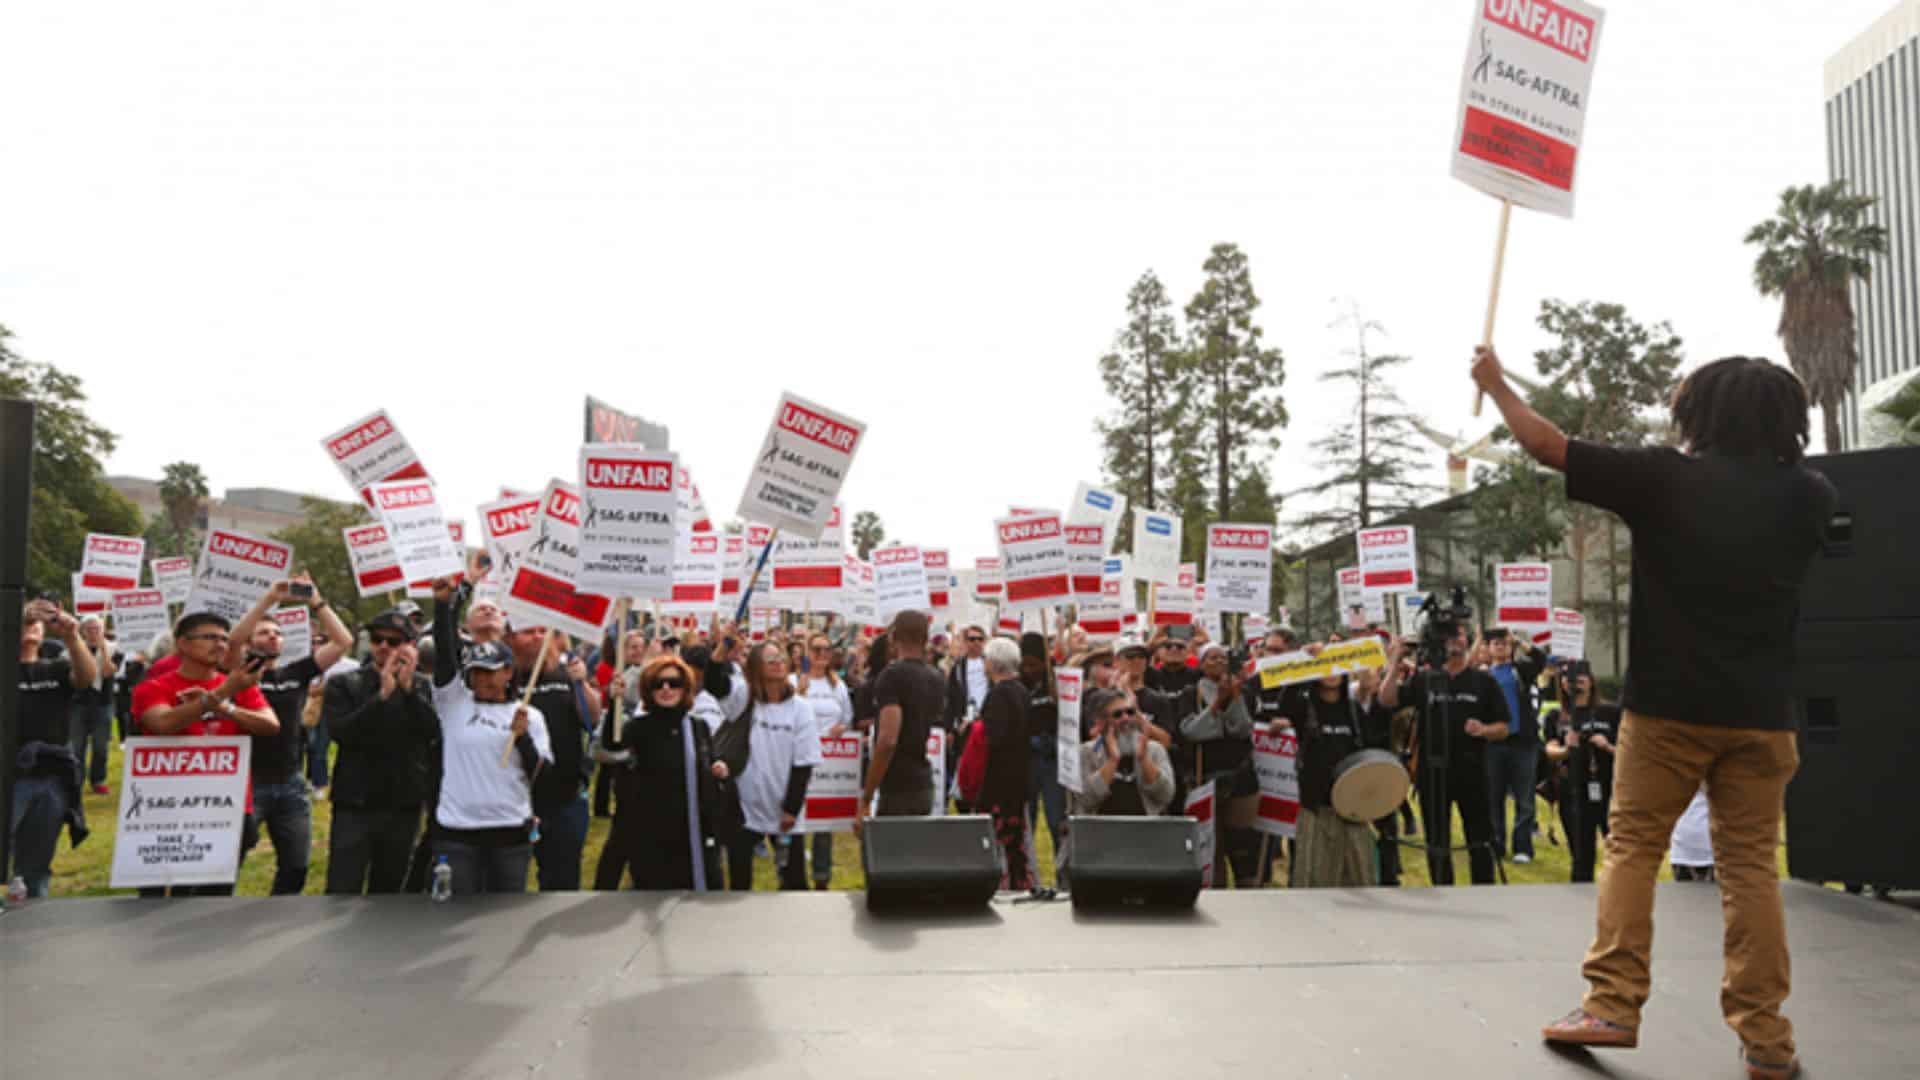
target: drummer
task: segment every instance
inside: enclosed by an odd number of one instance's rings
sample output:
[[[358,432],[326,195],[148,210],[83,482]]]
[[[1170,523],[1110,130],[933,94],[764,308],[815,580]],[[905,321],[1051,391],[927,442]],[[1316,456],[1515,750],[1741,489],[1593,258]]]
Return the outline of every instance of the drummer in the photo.
[[[1293,730],[1298,741],[1299,810],[1290,880],[1291,887],[1357,887],[1374,885],[1376,878],[1374,833],[1368,823],[1347,821],[1333,810],[1332,793],[1337,768],[1347,756],[1366,747],[1369,723],[1359,699],[1373,700],[1371,691],[1356,695],[1346,676],[1335,676],[1292,689],[1283,704],[1281,717],[1271,722],[1269,731]],[[1308,652],[1318,654],[1320,646],[1310,644]]]

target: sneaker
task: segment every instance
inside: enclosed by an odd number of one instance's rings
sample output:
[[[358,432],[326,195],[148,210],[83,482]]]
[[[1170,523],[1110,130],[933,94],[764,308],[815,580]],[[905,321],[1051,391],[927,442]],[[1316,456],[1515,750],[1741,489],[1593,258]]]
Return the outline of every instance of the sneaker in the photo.
[[[1585,1046],[1629,1049],[1637,1047],[1637,1030],[1620,1025],[1595,1016],[1583,1009],[1575,1009],[1567,1015],[1542,1029],[1542,1037],[1546,1042]]]
[[[1783,1064],[1771,1064],[1754,1061],[1743,1048],[1740,1056],[1746,1068],[1749,1080],[1789,1080],[1799,1074],[1799,1068],[1797,1057]]]
[[[1512,862],[1517,865],[1526,865],[1532,863],[1532,856],[1525,853],[1517,853],[1512,857]]]
[[[110,789],[108,785],[101,783],[92,786],[92,793],[97,796],[106,796],[110,794]]]
[[[312,799],[319,801],[326,801],[328,797],[328,789],[323,787],[312,790]]]

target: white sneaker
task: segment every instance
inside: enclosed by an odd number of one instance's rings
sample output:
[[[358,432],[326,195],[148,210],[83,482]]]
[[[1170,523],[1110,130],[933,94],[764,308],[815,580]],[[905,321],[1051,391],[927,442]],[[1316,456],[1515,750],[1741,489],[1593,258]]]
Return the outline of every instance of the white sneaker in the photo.
[[[1526,865],[1531,863],[1532,859],[1530,855],[1523,853],[1516,853],[1512,858],[1512,862],[1517,865]]]

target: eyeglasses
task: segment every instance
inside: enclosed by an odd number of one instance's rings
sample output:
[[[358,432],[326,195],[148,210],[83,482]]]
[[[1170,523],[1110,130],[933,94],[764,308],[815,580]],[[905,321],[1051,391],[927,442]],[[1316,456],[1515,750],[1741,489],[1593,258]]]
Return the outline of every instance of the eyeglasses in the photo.
[[[975,644],[982,643],[986,640],[984,636],[968,635],[963,639],[970,644]]]
[[[823,645],[809,647],[812,653],[824,654],[831,652],[831,647]]]
[[[203,640],[226,644],[231,640],[229,635],[222,633],[198,633],[185,636],[187,640]]]
[[[376,635],[369,638],[370,644],[374,646],[397,646],[403,643],[405,638],[397,636]]]
[[[1110,710],[1106,715],[1108,719],[1119,719],[1127,717],[1140,715],[1139,710],[1133,707],[1125,707],[1120,709]]]
[[[665,677],[655,683],[654,690],[670,689],[677,691],[684,690],[686,686],[685,681],[677,677]]]

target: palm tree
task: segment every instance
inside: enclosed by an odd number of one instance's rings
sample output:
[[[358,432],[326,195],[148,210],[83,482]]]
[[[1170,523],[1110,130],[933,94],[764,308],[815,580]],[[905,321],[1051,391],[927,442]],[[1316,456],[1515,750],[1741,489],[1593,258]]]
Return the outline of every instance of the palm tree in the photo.
[[[1782,296],[1782,309],[1777,331],[1791,365],[1807,387],[1811,401],[1823,410],[1827,451],[1840,450],[1839,408],[1851,386],[1858,363],[1856,320],[1849,293],[1852,282],[1869,280],[1872,256],[1886,253],[1886,230],[1863,220],[1876,197],[1849,194],[1844,177],[1821,187],[1807,185],[1783,190],[1776,216],[1751,228],[1744,241],[1763,247],[1754,264],[1754,283],[1763,296]]]
[[[852,527],[852,537],[858,557],[863,560],[870,558],[872,550],[880,544],[886,537],[884,526],[878,515],[871,511],[862,511],[855,515]]]
[[[185,554],[189,546],[188,541],[197,525],[202,506],[209,494],[207,482],[199,465],[187,462],[176,462],[166,466],[159,488],[162,504],[176,544],[176,552]]]

